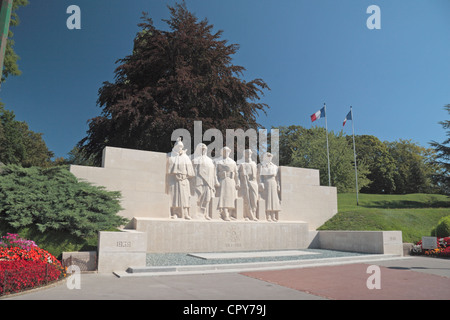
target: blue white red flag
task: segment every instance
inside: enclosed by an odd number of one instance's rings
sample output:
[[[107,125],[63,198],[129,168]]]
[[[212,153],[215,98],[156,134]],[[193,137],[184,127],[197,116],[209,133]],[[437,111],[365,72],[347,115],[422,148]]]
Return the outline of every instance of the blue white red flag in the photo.
[[[352,120],[352,111],[350,111],[347,115],[343,122],[343,126],[345,126],[345,125],[348,120]]]
[[[313,122],[321,118],[321,117],[325,117],[326,116],[325,113],[325,107],[324,107],[312,115],[311,116],[311,121]]]

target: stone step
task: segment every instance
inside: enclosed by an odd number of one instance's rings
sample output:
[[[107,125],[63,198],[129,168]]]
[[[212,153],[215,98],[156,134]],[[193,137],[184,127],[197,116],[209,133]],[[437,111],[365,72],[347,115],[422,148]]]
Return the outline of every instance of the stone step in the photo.
[[[170,266],[129,267],[126,271],[118,271],[112,272],[118,277],[154,276],[169,275],[202,274],[211,273],[240,272],[254,270],[268,270],[281,269],[302,268],[335,265],[358,263],[367,263],[386,260],[401,259],[409,259],[399,255],[391,254],[369,254],[367,255],[352,256],[346,257],[308,259],[261,262],[255,262],[224,264],[192,265]]]

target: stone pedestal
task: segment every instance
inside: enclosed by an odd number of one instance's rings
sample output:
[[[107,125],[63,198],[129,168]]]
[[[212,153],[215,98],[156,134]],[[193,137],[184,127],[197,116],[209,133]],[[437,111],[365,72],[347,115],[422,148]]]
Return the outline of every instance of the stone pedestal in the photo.
[[[303,249],[308,247],[309,241],[308,223],[302,222],[252,222],[232,221],[228,222],[217,220],[208,222],[192,220],[171,220],[144,218],[133,218],[133,225],[136,230],[147,234],[147,252],[158,253],[175,253],[243,251],[266,250]]]
[[[129,265],[146,266],[147,239],[145,233],[132,231],[125,232],[99,232],[98,249],[98,272],[112,272],[116,270],[125,270]]]

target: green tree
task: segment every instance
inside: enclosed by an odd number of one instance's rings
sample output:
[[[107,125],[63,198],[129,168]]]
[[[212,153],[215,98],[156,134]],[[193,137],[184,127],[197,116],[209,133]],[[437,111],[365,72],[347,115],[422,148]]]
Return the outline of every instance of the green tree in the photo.
[[[435,162],[439,169],[433,177],[433,179],[439,187],[443,193],[450,194],[450,120],[447,120],[439,122],[446,131],[446,136],[449,138],[444,141],[445,142],[439,143],[433,140],[430,144],[434,149],[436,153],[436,157]],[[450,115],[450,103],[443,108],[449,113]]]
[[[26,123],[15,120],[14,112],[7,110],[0,103],[0,162],[7,164],[18,164],[25,167],[36,166],[47,166],[51,165],[51,159],[54,155],[53,152],[49,151],[42,137],[42,134],[31,131]]]
[[[25,6],[29,4],[28,0],[14,0],[12,8],[10,25],[10,29],[8,33],[8,37],[7,44],[5,52],[4,65],[1,81],[2,82],[10,75],[17,76],[21,74],[17,62],[20,58],[14,50],[14,45],[15,43],[13,39],[13,32],[11,31],[11,27],[15,27],[19,25],[20,21],[17,12],[19,8]]]
[[[98,165],[105,146],[123,147],[164,152],[169,152],[172,146],[171,135],[175,129],[184,128],[193,133],[194,121],[202,121],[203,131],[214,127],[225,135],[226,129],[256,129],[260,127],[256,120],[258,112],[265,112],[267,105],[258,101],[264,89],[270,89],[262,79],[247,81],[240,78],[245,70],[242,66],[232,65],[232,57],[240,47],[235,44],[227,44],[226,40],[221,39],[222,31],[212,33],[213,25],[209,24],[207,19],[200,21],[190,12],[184,3],[169,7],[171,18],[163,21],[169,26],[169,31],[157,29],[150,18],[144,15],[143,22],[139,25],[142,29],[134,40],[134,48],[132,54],[118,61],[120,65],[115,72],[115,83],[105,82],[99,91],[98,105],[103,109],[101,115],[89,121],[87,136],[79,142],[78,146],[83,154],[94,156]]]
[[[292,154],[298,149],[299,145],[298,141],[302,135],[306,134],[307,130],[304,127],[293,125],[287,127],[283,126],[278,128],[279,132],[279,164],[283,166],[290,166],[292,159]]]
[[[0,136],[0,161],[6,164],[16,164],[20,163],[25,156],[25,148],[21,134],[20,128],[17,124],[14,113],[12,111],[6,110],[0,103],[0,125],[1,129]]]
[[[365,163],[370,172],[366,177],[371,181],[369,185],[361,189],[361,192],[379,194],[381,193],[390,194],[395,190],[395,184],[394,177],[396,169],[395,160],[391,155],[387,145],[380,141],[377,137],[369,135],[361,135],[355,137],[355,143],[358,163]],[[352,136],[347,137],[349,143],[352,143]]]
[[[434,151],[420,146],[410,140],[401,140],[393,142],[385,142],[393,159],[394,157],[396,168],[394,177],[395,185],[395,193],[399,194],[416,193],[430,193],[434,191],[432,180],[432,176],[436,171],[436,167],[433,163],[434,155]]]
[[[300,126],[291,126],[287,127],[280,127],[280,164],[297,167],[316,169],[320,169],[320,181],[321,185],[328,185],[328,166],[326,144],[326,132],[324,128],[318,127],[314,127],[310,129],[306,129]],[[354,158],[352,146],[348,142],[342,131],[339,133],[329,132],[331,185],[338,188],[338,192],[344,192],[355,191],[355,179]],[[362,161],[358,166],[358,185],[359,189],[364,187],[370,182],[367,178],[368,168]]]
[[[96,162],[94,156],[85,154],[83,150],[82,150],[77,146],[75,146],[68,154],[69,157],[63,161],[67,164],[79,165],[86,166],[95,166]]]

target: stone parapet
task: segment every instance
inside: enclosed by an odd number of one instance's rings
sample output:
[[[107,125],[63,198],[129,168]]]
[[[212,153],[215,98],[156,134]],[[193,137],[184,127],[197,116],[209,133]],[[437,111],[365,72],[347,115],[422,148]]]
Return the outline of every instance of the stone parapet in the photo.
[[[396,254],[402,256],[403,254],[402,231],[318,231],[319,239],[319,248],[324,249],[357,252],[379,254]]]

